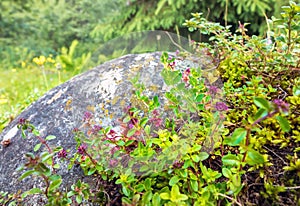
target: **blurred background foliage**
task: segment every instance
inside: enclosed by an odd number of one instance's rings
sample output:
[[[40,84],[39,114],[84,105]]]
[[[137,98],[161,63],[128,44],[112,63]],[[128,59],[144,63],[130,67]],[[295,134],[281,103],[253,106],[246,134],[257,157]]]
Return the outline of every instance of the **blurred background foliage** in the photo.
[[[79,40],[79,45],[76,49],[74,57],[79,56],[87,52],[91,52],[105,42],[113,38],[132,32],[148,30],[167,30],[184,36],[188,35],[187,29],[182,26],[185,20],[191,17],[191,12],[202,12],[211,21],[238,26],[238,21],[251,23],[249,29],[251,33],[265,33],[265,18],[264,14],[269,17],[273,16],[279,16],[280,7],[289,2],[285,0],[173,0],[70,0],[0,0],[0,57],[2,66],[7,68],[20,66],[23,60],[30,59],[35,56],[52,54],[56,56],[62,53],[61,48],[70,46],[73,40]]]
[[[164,30],[199,41],[203,40],[197,32],[190,34],[182,24],[191,17],[191,13],[202,12],[209,20],[223,24],[233,25],[233,30],[238,29],[238,22],[249,22],[248,33],[264,35],[266,28],[266,17],[280,16],[280,6],[287,4],[289,0],[163,0],[38,0],[0,0],[0,132],[4,126],[29,104],[49,89],[67,80],[71,77],[108,59],[132,52],[136,52],[141,48],[145,47],[145,43],[141,43],[135,47],[125,52],[116,45],[128,45],[130,40],[126,37],[115,41],[110,40],[132,32],[136,32],[147,30]],[[33,62],[33,58],[40,56],[51,58],[51,64],[38,65]],[[136,37],[136,33],[131,36]]]

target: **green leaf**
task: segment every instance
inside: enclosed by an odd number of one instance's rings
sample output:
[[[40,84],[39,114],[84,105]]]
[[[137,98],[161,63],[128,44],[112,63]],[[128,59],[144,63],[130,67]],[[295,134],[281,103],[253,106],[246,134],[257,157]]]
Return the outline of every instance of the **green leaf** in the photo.
[[[135,142],[135,140],[128,140],[125,144],[125,146],[128,146]]]
[[[125,203],[129,205],[133,204],[132,203],[132,202],[129,198],[125,197],[122,197],[122,203],[124,204]]]
[[[169,200],[170,198],[170,194],[165,192],[160,194],[161,199],[165,200]]]
[[[247,134],[247,130],[243,128],[236,128],[233,133],[232,136],[225,139],[225,143],[228,145],[233,146],[237,146],[243,141]]]
[[[281,129],[285,132],[289,132],[291,128],[290,129],[290,125],[287,119],[281,116],[277,116],[276,118],[280,125]]]
[[[42,194],[43,192],[41,189],[37,188],[33,188],[28,191],[24,192],[21,196],[23,198],[27,197],[28,195],[37,194]]]
[[[61,176],[56,174],[54,174],[50,176],[49,179],[51,181],[58,180],[56,179],[61,179]]]
[[[160,106],[160,104],[158,96],[154,96],[153,101],[154,101],[153,105],[154,103],[154,107],[156,107]]]
[[[82,201],[82,196],[81,195],[77,195],[76,197],[76,201],[79,205]]]
[[[195,162],[199,162],[200,160],[199,156],[196,154],[195,154],[191,156],[192,160]]]
[[[148,165],[145,165],[141,166],[139,170],[140,172],[144,172],[149,171],[149,166]]]
[[[232,175],[232,172],[227,168],[222,168],[222,172],[225,177],[230,179]]]
[[[132,202],[137,203],[140,199],[141,195],[139,194],[135,194],[132,199]]]
[[[42,145],[42,143],[38,143],[40,144],[36,144],[34,148],[34,152],[38,151]]]
[[[233,154],[228,154],[222,157],[222,161],[225,167],[226,166],[237,166],[241,163],[240,162],[237,156]]]
[[[144,184],[140,184],[136,185],[134,189],[135,189],[135,191],[139,192],[139,193],[145,190],[145,188]]]
[[[249,165],[262,164],[264,163],[264,159],[263,155],[258,152],[254,150],[249,150],[246,157],[246,161]]]
[[[151,130],[150,125],[146,125],[144,129],[144,130],[146,134],[146,135],[150,135]]]
[[[72,190],[73,191],[69,191],[67,194],[67,197],[70,197],[76,194],[76,192]]]
[[[42,162],[44,162],[53,157],[55,155],[51,153],[52,154],[47,154],[42,156]]]
[[[146,117],[144,118],[140,121],[140,124],[143,128],[145,126],[148,121],[148,118]]]
[[[131,117],[130,116],[126,116],[123,120],[123,123],[128,123],[131,119]]]
[[[169,185],[172,186],[176,184],[176,182],[177,184],[180,179],[177,175],[173,176],[169,181]]]
[[[51,140],[56,139],[56,136],[52,135],[50,135],[46,137],[45,140],[47,141]]]
[[[268,110],[264,109],[265,108],[260,108],[257,112],[254,117],[254,121],[255,121],[268,115]]]
[[[153,195],[152,191],[146,191],[148,192],[144,193],[142,200],[143,204],[144,205],[148,204],[151,200]]]
[[[130,137],[134,135],[136,131],[136,129],[134,128],[132,129],[130,129],[127,134],[127,137]]]
[[[201,161],[202,161],[206,160],[209,156],[210,155],[206,152],[200,152],[198,155],[198,156],[200,160]]]
[[[188,174],[187,169],[183,169],[179,171],[179,172],[181,176],[181,177],[186,178],[187,178]]]
[[[178,83],[180,84],[176,84],[178,85],[176,86],[178,91],[181,91],[185,89],[185,83]]]
[[[128,198],[130,195],[130,191],[127,187],[123,186],[122,185],[122,190],[123,194],[127,196]]]
[[[188,199],[188,196],[180,193],[178,185],[173,185],[171,191],[171,196],[170,200],[173,202],[178,202],[183,201]]]
[[[193,172],[189,172],[189,175],[192,180],[198,180],[198,176],[196,176]]]
[[[161,75],[164,79],[165,82],[168,86],[177,84],[181,79],[181,75],[180,71],[171,71],[167,69],[163,69],[165,70],[162,70]]]
[[[159,194],[157,193],[155,193],[152,198],[152,202],[153,206],[160,206],[161,204],[161,199]]]
[[[294,86],[293,89],[293,95],[296,96],[300,96],[300,85],[296,86]]]
[[[35,159],[35,157],[33,153],[29,152],[25,154],[25,156],[30,158]]]
[[[34,129],[32,132],[35,136],[40,136],[40,135],[39,131]]]
[[[232,181],[232,183],[237,189],[242,186],[241,181],[241,176],[238,174],[233,174],[231,179]]]
[[[120,179],[117,179],[115,183],[118,184],[120,184],[124,182]]]
[[[116,144],[119,146],[124,146],[125,144],[126,143],[122,140],[118,140]]]
[[[147,190],[151,190],[151,178],[147,178],[144,183],[146,191]]]
[[[44,175],[49,176],[51,175],[51,171],[50,168],[47,167],[44,163],[40,162],[39,164],[38,162],[38,166],[41,173],[42,172]]]
[[[22,180],[35,172],[35,170],[29,170],[25,172],[17,179]]]
[[[90,169],[89,170],[87,175],[91,175],[94,174],[97,169],[95,168],[97,167],[94,167]]]
[[[198,181],[194,180],[192,180],[190,181],[192,189],[196,192],[198,192]]]
[[[196,98],[196,102],[201,102],[203,99],[205,95],[203,94],[199,94]]]
[[[271,106],[269,102],[263,98],[255,97],[254,100],[255,105],[261,108],[263,108],[267,110],[268,111],[272,110],[271,109]]]
[[[49,191],[52,191],[60,186],[62,182],[62,179],[59,179],[55,180],[52,182],[51,183],[49,186]]]

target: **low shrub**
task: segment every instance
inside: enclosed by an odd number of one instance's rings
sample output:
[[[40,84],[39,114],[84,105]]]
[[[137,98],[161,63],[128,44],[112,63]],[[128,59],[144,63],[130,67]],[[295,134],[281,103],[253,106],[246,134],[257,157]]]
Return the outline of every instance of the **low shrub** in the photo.
[[[56,137],[50,136],[43,138],[27,120],[21,119],[19,126],[25,138],[29,131],[41,141],[34,148],[35,153],[43,146],[47,149],[38,154],[26,153],[28,161],[21,169],[26,169],[20,179],[33,175],[42,178],[46,184],[46,188],[35,188],[13,197],[3,193],[0,202],[12,205],[18,201],[17,196],[21,199],[33,194],[43,194],[48,200],[48,205],[60,205],[83,204],[87,202],[102,204],[116,204],[109,192],[102,187],[92,191],[87,183],[79,181],[72,186],[68,192],[63,192],[60,187],[63,179],[54,172],[60,168],[56,157],[69,162],[69,168],[79,163],[86,175],[96,175],[99,179],[114,183],[122,195],[121,200],[123,205],[262,205],[299,205],[300,173],[300,162],[298,155],[300,148],[299,118],[300,92],[299,17],[300,5],[290,2],[289,6],[283,7],[282,19],[268,19],[269,28],[267,37],[248,36],[246,26],[241,23],[237,33],[229,32],[229,26],[224,27],[218,23],[209,22],[198,13],[193,14],[193,18],[184,23],[191,31],[198,30],[205,35],[210,35],[210,43],[194,43],[195,55],[210,55],[217,69],[213,71],[208,69],[194,68],[178,69],[176,63],[178,56],[170,57],[167,53],[163,53],[161,60],[165,67],[160,74],[170,89],[164,94],[168,104],[162,105],[157,96],[151,97],[145,95],[147,90],[142,84],[135,80],[131,81],[135,87],[134,99],[141,104],[128,105],[124,110],[124,115],[118,127],[103,127],[95,123],[92,113],[86,112],[83,117],[84,123],[82,129],[75,129],[74,134],[77,145],[75,154],[71,154],[67,148],[50,148],[47,142]],[[216,86],[219,76],[225,84],[221,89]]]

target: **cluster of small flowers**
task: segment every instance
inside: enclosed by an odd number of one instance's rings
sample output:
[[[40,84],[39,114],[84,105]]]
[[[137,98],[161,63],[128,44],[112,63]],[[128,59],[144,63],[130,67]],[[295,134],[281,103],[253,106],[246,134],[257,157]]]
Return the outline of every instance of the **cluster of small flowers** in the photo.
[[[63,149],[59,151],[58,154],[58,158],[61,158],[62,159],[67,157],[67,151],[64,149]]]
[[[18,124],[21,126],[23,126],[27,124],[28,122],[25,118],[21,118],[18,120]]]
[[[173,164],[173,167],[176,168],[181,168],[184,164],[184,162],[176,160],[175,161]]]
[[[87,145],[83,144],[79,146],[77,152],[82,155],[84,155],[86,151],[87,147]]]
[[[85,113],[84,111],[83,121],[85,122],[89,122],[92,118],[93,117],[92,113],[91,113],[87,111]]]
[[[218,91],[218,88],[215,86],[209,86],[208,88],[208,92],[212,97],[216,95]]]
[[[280,111],[284,113],[288,113],[289,109],[289,104],[280,99],[277,99],[273,100],[273,102],[275,105],[277,111],[280,112]]]
[[[190,71],[191,73],[190,68],[188,68],[183,72],[182,77],[182,81],[185,82],[186,86],[188,86]]]
[[[113,142],[115,142],[119,140],[120,138],[120,136],[115,130],[111,129],[110,130],[106,135],[104,139],[105,140],[109,140]]]
[[[172,70],[175,70],[175,66],[176,64],[174,59],[173,61],[172,61],[168,63],[168,67]],[[170,58],[169,56],[169,60],[172,60],[171,56]]]
[[[95,134],[94,135],[98,134],[98,133],[102,128],[102,126],[98,125],[93,125],[92,129],[91,130],[91,134]]]
[[[228,110],[228,106],[223,102],[216,102],[215,107],[216,110],[219,111],[227,111]]]
[[[160,116],[160,114],[158,110],[153,110],[152,113],[153,116],[149,121],[155,125],[155,127],[159,127],[161,126],[163,122],[162,118],[158,117]]]

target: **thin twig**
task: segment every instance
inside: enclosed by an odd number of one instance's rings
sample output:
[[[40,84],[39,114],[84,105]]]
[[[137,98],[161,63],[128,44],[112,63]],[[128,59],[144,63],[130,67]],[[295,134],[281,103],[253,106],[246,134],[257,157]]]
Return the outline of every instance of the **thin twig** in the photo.
[[[272,153],[277,157],[282,160],[285,165],[288,165],[288,163],[284,161],[285,160],[276,153],[270,149],[265,146],[262,147],[268,150],[268,151]]]
[[[300,189],[300,186],[296,186],[292,187],[284,187],[284,189],[289,190]],[[280,187],[280,185],[273,185],[276,187]]]
[[[235,203],[240,206],[242,206],[242,204],[238,202],[238,201],[231,197],[221,193],[216,193],[221,196],[229,199]]]
[[[168,32],[165,32],[173,44],[179,48],[180,49],[188,53],[191,53],[189,52],[182,47],[173,40],[173,39]]]

